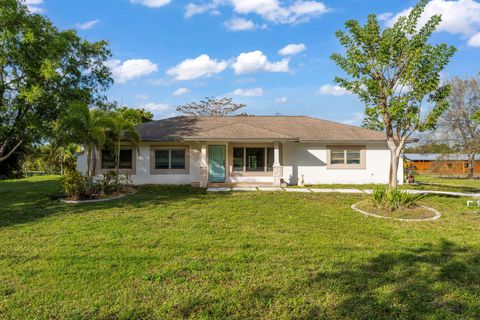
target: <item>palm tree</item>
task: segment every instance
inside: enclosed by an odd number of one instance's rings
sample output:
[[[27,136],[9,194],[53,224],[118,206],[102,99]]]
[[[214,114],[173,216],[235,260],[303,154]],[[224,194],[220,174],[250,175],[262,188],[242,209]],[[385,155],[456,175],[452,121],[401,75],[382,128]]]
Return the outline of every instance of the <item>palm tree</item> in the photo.
[[[115,167],[116,189],[118,192],[119,182],[119,169],[120,161],[121,141],[128,141],[135,147],[139,145],[140,138],[133,124],[130,120],[126,118],[122,112],[113,112],[112,116],[113,126],[111,133],[112,139],[114,143]]]
[[[87,153],[87,192],[92,192],[93,182],[93,178],[95,174],[96,160],[96,150],[101,149],[107,140],[107,132],[112,130],[115,127],[107,112],[97,109],[90,110],[86,104],[79,102],[77,102],[72,104],[70,108],[68,108],[68,113],[63,117],[61,125],[70,142],[76,143],[84,145]]]

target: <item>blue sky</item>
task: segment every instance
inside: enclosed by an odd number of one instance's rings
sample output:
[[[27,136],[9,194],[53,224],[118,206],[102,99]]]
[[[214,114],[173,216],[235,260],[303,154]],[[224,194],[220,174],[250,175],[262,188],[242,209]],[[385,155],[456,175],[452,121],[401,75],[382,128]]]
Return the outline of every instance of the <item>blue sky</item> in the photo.
[[[103,39],[109,42],[113,57],[109,62],[116,80],[115,85],[108,92],[109,97],[132,107],[143,107],[152,111],[157,119],[174,115],[176,105],[198,100],[206,96],[232,96],[235,101],[247,104],[246,112],[259,115],[308,115],[353,124],[360,124],[364,107],[355,96],[335,87],[332,79],[343,72],[328,58],[332,53],[342,51],[334,34],[348,18],[364,21],[369,13],[379,14],[385,26],[414,5],[415,1],[359,0],[291,1],[269,0],[88,0],[76,1],[54,0],[27,0],[32,11],[43,13],[62,29],[76,28],[81,36],[91,41]],[[433,0],[427,7],[427,14],[443,13],[444,21],[433,37],[432,42],[442,41],[456,46],[459,50],[443,74],[445,79],[454,76],[476,75],[480,70],[480,1],[468,0],[449,1]]]

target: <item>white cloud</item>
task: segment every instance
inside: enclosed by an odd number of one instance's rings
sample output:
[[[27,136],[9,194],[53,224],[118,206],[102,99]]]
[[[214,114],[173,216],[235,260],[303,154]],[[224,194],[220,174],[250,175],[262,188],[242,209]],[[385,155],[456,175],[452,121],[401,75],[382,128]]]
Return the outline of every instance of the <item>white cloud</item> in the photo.
[[[283,55],[294,55],[299,53],[305,50],[306,48],[306,46],[302,43],[298,44],[290,44],[284,47],[278,51],[278,54]]]
[[[480,32],[470,38],[468,42],[468,45],[474,47],[480,47]]]
[[[288,102],[288,98],[284,96],[282,97],[276,98],[275,101],[277,103],[283,104]]]
[[[190,92],[190,89],[186,88],[179,88],[173,92],[172,95],[175,96],[180,96],[186,94]]]
[[[282,6],[278,0],[229,0],[237,13],[246,14],[256,13],[266,20],[275,23],[295,23],[307,21],[312,17],[319,16],[329,11],[329,10],[324,3],[317,1],[295,1],[292,5],[286,6]]]
[[[350,94],[350,91],[337,85],[332,86],[332,85],[327,84],[320,87],[319,92],[320,93],[324,95],[342,96],[348,94]]]
[[[41,13],[45,12],[45,9],[40,5],[43,5],[44,1],[42,0],[25,0],[24,2],[30,12],[35,13]]]
[[[214,0],[204,4],[197,4],[191,3],[186,6],[186,11],[185,16],[190,17],[196,14],[200,14],[217,9],[221,5],[227,5],[232,6],[234,11],[238,14],[248,15],[249,14],[256,14],[262,17],[263,19],[273,23],[285,24],[290,23],[298,23],[307,21],[314,17],[320,16],[330,11],[325,4],[319,1],[308,0],[310,1],[297,0],[293,4],[282,6],[279,0]]]
[[[356,126],[361,125],[365,117],[364,113],[358,112],[360,113],[357,113],[353,114],[352,118],[350,119],[339,121],[342,123],[350,125],[354,125]]]
[[[97,19],[98,20],[94,20],[88,21],[84,23],[78,23],[74,26],[78,29],[82,30],[86,30],[90,29],[98,23],[101,21]]]
[[[149,98],[149,96],[144,94],[138,94],[134,96],[136,97],[134,98],[136,98],[140,100],[148,100]]]
[[[276,62],[272,62],[268,61],[268,59],[261,51],[257,50],[258,51],[254,51],[246,53],[241,53],[236,59],[232,66],[236,74],[240,74],[257,72],[261,71],[274,72],[289,72],[289,59],[286,58]]]
[[[432,15],[442,15],[442,21],[436,30],[446,32],[453,34],[459,34],[469,38],[469,45],[475,44],[475,40],[471,40],[480,32],[480,2],[472,0],[459,0],[455,1],[439,0],[432,0],[427,5],[419,21],[420,25],[425,24]],[[392,25],[397,21],[399,17],[407,15],[413,8],[408,8],[395,15],[391,14],[383,14],[379,16],[383,18],[390,27]]]
[[[170,109],[172,107],[168,104],[162,103],[156,103],[150,102],[140,107],[148,111],[153,112],[157,112],[166,111]]]
[[[130,0],[131,3],[144,5],[145,6],[153,8],[158,8],[166,5],[170,3],[172,1],[170,0]]]
[[[242,18],[235,18],[224,22],[224,25],[228,30],[233,31],[241,31],[252,30],[256,28],[256,25],[251,20],[247,20]]]
[[[217,15],[218,11],[216,9],[219,7],[223,0],[214,0],[212,1],[213,2],[200,4],[190,3],[185,6],[185,15],[184,15],[187,19],[195,15],[202,14],[206,12],[210,12]]]
[[[226,69],[228,65],[228,61],[218,61],[214,59],[210,59],[209,55],[203,54],[194,59],[187,59],[183,61],[176,66],[172,68],[167,71],[167,75],[173,77],[177,80],[189,80],[196,79],[202,77],[208,77],[214,74],[218,74]]]
[[[127,60],[122,63],[121,60],[115,59],[116,60],[111,60],[106,64],[111,68],[112,75],[116,82],[120,83],[124,83],[130,80],[144,76],[152,73],[157,71],[158,69],[157,65],[147,59],[135,59]]]
[[[234,95],[239,96],[251,97],[256,96],[261,96],[265,93],[264,92],[263,88],[258,87],[260,88],[242,89],[236,89],[233,93]]]

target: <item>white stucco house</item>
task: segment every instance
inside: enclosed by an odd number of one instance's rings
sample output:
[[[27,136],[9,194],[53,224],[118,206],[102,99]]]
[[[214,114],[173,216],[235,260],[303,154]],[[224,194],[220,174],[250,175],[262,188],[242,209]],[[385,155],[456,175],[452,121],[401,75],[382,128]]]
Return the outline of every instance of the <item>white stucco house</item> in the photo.
[[[122,172],[128,172],[131,176],[134,184],[189,184],[193,186],[204,187],[215,184],[262,185],[297,184],[303,175],[304,184],[347,184],[388,183],[390,155],[383,133],[349,125],[303,116],[244,116],[210,117],[179,116],[138,125],[137,130],[141,138],[140,146],[134,147],[126,143],[122,146],[120,156],[120,167]],[[98,150],[96,173],[100,175],[114,168],[113,158],[110,152]],[[78,156],[77,164],[79,171],[86,172],[86,157],[84,153]],[[403,166],[400,162],[398,174],[399,184],[403,181]]]

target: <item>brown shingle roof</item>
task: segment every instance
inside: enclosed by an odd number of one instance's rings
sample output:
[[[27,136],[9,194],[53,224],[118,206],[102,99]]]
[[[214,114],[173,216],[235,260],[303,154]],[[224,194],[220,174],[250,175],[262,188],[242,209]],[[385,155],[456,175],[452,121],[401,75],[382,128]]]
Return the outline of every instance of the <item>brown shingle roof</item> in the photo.
[[[204,117],[181,116],[150,122],[136,126],[142,140],[151,141],[202,141],[225,140],[256,140],[303,141],[385,141],[384,133],[372,130],[315,118],[303,116],[248,116]]]

